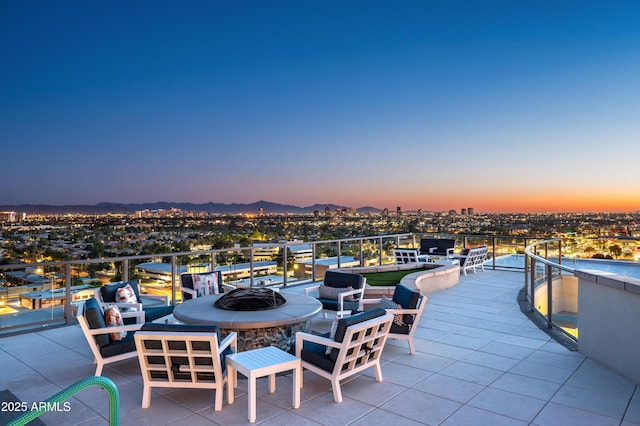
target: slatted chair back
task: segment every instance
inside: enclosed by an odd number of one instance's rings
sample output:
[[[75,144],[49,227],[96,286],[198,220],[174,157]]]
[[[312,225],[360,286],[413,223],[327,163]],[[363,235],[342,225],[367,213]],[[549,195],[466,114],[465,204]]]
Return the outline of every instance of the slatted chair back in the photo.
[[[339,320],[336,333],[334,338],[300,332],[296,334],[296,356],[301,359],[302,367],[331,381],[335,402],[342,402],[342,393],[339,381],[369,368],[374,368],[375,381],[382,382],[382,373],[380,365],[381,356],[389,333],[393,316],[379,308]]]
[[[467,269],[472,269],[475,274],[477,266],[484,271],[484,261],[486,260],[488,253],[488,247],[483,246],[470,249],[469,248],[465,255],[460,256],[460,270],[467,276]]]
[[[214,411],[222,410],[223,390],[227,380],[224,356],[229,353],[235,353],[237,349],[237,337],[234,331],[219,343],[219,329],[215,326],[156,324],[146,324],[134,337],[144,385],[142,403],[142,408],[149,408],[151,400],[151,391],[152,387],[177,388],[199,388],[215,390]]]
[[[395,265],[399,265],[407,263],[418,263],[425,260],[420,258],[417,249],[394,249]]]

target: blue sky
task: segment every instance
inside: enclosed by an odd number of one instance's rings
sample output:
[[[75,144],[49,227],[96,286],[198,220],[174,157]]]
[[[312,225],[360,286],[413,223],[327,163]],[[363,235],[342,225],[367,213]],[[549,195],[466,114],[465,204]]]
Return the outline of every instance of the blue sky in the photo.
[[[322,2],[112,1],[108,2],[0,0],[0,133],[3,182],[0,188],[0,204],[92,204],[100,202],[253,202],[261,199],[302,206],[319,203],[411,209],[443,210],[473,207],[478,211],[628,211],[640,209],[637,166],[640,149],[640,3],[635,1],[415,2]]]

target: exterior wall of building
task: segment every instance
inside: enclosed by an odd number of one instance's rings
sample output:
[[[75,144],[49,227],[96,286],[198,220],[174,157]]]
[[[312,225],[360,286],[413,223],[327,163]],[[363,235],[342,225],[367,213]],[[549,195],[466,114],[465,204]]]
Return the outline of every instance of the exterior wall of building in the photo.
[[[578,346],[579,352],[640,385],[640,363],[637,358],[640,351],[640,286],[640,280],[613,274],[601,274],[597,275],[581,272],[575,272],[579,279],[578,303],[579,307],[578,315],[579,335]]]

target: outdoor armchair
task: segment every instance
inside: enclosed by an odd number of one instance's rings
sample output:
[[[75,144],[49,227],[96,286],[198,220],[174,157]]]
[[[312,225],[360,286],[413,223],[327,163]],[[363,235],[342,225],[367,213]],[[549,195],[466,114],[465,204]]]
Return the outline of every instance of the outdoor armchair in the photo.
[[[168,296],[158,295],[141,295],[139,289],[137,280],[109,283],[104,285],[94,291],[95,298],[104,308],[112,303],[116,303],[121,311],[132,310],[139,310],[141,306],[145,316],[142,322],[151,322],[172,313],[174,306],[169,304],[169,300]],[[135,294],[136,302],[132,303],[122,303],[117,300],[117,294],[118,290],[128,285],[131,287]],[[125,323],[131,323],[131,320],[125,320]]]
[[[309,295],[313,294],[322,304],[323,308],[323,317],[326,318],[328,313],[334,314],[336,317],[340,318],[346,315],[358,312],[359,306],[359,301],[363,298],[366,282],[366,278],[360,274],[332,271],[326,271],[322,284],[305,288],[305,295]]]
[[[335,403],[343,402],[340,381],[371,367],[375,374],[375,379],[378,383],[383,380],[380,364],[380,359],[390,328],[394,316],[386,313],[383,309],[375,309],[338,320],[334,338],[301,332],[296,333],[296,356],[301,359],[302,367],[331,381]],[[302,387],[303,382],[302,377],[300,381]]]
[[[226,355],[237,352],[237,333],[231,332],[222,340],[218,326],[196,325],[180,325],[147,323],[135,335],[135,343],[144,385],[142,400],[142,408],[149,408],[151,400],[151,391],[153,387],[170,388],[188,388],[211,389],[215,390],[214,411],[220,411],[222,408],[224,387],[227,383],[227,400],[230,400],[229,393],[233,391],[228,380],[225,359]]]
[[[79,305],[77,317],[78,322],[92,352],[96,366],[95,376],[101,375],[105,364],[136,357],[136,349],[133,337],[135,331],[142,327],[144,319],[144,314],[142,311],[130,312],[120,312],[123,318],[130,318],[134,319],[133,324],[114,327],[107,326],[104,316],[104,312],[101,304],[95,298],[91,298]],[[127,332],[127,336],[120,340],[113,340],[109,334]]]
[[[389,334],[389,338],[407,340],[411,354],[415,354],[415,348],[413,338],[426,303],[427,297],[409,288],[402,284],[396,284],[391,300],[387,298],[373,299],[361,299],[361,310],[365,311],[367,305],[378,305],[387,311],[386,313],[394,315],[394,320],[391,326]]]

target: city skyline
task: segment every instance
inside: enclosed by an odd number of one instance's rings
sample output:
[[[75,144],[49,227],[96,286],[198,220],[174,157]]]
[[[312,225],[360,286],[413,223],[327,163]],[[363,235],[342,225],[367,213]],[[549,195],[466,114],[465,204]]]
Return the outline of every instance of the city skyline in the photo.
[[[453,3],[405,2],[242,3],[146,1],[99,4],[73,1],[51,3],[10,0],[0,6],[0,47],[6,67],[0,67],[0,125],[4,181],[0,188],[0,204],[92,205],[98,203],[251,203],[261,200],[304,207],[318,203],[408,210],[443,211],[473,206],[476,212],[631,212],[640,209],[634,162],[640,135],[640,57],[639,4],[633,1],[574,3],[457,2]]]

